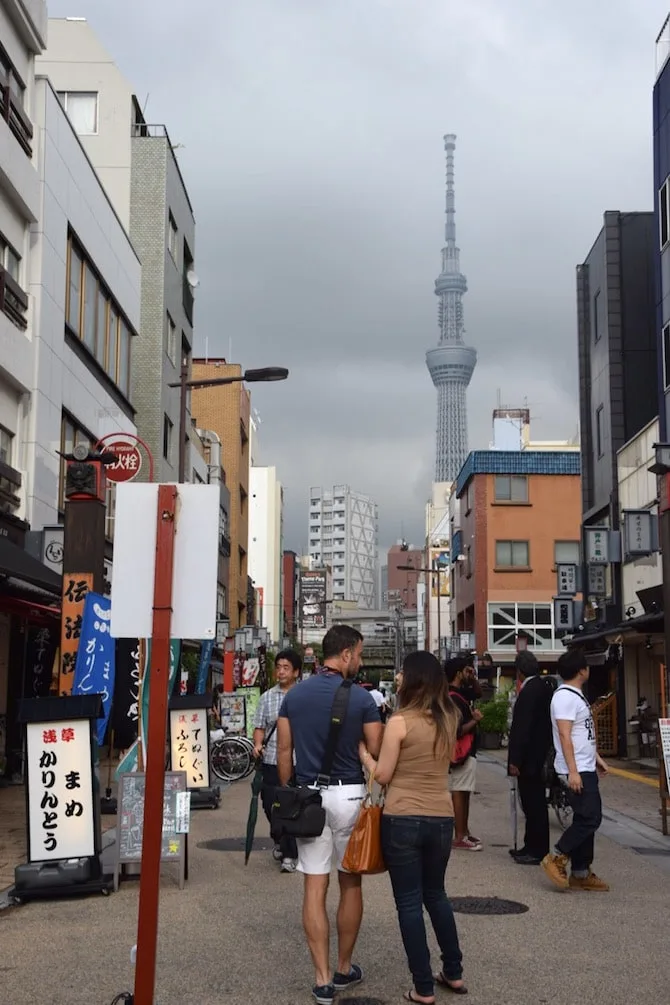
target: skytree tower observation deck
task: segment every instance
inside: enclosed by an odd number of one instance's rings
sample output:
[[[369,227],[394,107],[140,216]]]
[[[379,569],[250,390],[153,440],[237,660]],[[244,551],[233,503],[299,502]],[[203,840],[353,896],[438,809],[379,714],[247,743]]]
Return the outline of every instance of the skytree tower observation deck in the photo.
[[[446,156],[446,213],[445,246],[442,251],[442,270],[435,282],[435,293],[439,297],[438,320],[440,332],[438,346],[426,352],[426,361],[434,384],[438,392],[435,480],[439,482],[455,482],[468,453],[467,414],[466,391],[471,379],[477,360],[476,350],[467,346],[464,341],[464,330],[462,297],[467,291],[466,277],[460,272],[459,250],[456,244],[454,182],[454,156],[456,136],[449,134],[444,137]]]

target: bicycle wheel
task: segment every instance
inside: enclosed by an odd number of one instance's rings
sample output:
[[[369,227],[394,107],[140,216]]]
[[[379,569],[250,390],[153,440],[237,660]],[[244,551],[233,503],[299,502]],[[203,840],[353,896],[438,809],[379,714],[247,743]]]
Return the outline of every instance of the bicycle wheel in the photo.
[[[572,808],[569,803],[566,790],[560,785],[552,790],[551,797],[551,804],[560,827],[564,830],[568,827],[572,820]]]
[[[234,781],[239,780],[247,776],[253,767],[250,748],[240,737],[225,737],[212,745],[210,762],[214,773],[221,779],[225,781]]]

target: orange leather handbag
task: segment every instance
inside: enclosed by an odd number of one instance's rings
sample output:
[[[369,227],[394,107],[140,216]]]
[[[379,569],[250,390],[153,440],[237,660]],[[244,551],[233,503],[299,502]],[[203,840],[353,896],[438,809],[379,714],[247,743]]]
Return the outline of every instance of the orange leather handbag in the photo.
[[[381,839],[381,823],[384,799],[383,792],[375,799],[373,792],[373,774],[368,780],[368,789],[361,806],[358,818],[348,842],[342,866],[346,872],[363,875],[371,875],[385,872],[386,868],[383,857]]]

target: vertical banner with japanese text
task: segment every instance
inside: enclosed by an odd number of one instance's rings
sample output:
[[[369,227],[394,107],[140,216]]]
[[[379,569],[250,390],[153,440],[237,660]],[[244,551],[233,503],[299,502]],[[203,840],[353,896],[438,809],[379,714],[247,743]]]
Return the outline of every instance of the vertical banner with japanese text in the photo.
[[[197,678],[196,684],[195,693],[200,694],[204,694],[206,689],[207,677],[213,651],[214,644],[214,640],[203,640],[201,643],[201,652]]]
[[[47,697],[50,692],[52,679],[52,670],[58,646],[58,632],[57,625],[51,626],[28,625],[27,630],[26,655],[25,663],[26,667],[25,687],[23,697],[27,698],[42,697]]]
[[[139,749],[141,744],[144,763],[146,764],[146,740],[148,725],[150,682],[151,641],[145,645],[146,654],[140,682],[141,700],[140,698],[141,712],[140,730],[141,735],[131,746],[119,764],[114,776],[117,780],[122,773],[138,771],[138,759]],[[172,695],[179,665],[181,649],[181,640],[173,639],[170,646],[170,661],[168,685],[168,695]]]
[[[62,601],[60,667],[58,692],[61,696],[71,694],[74,677],[75,664],[81,631],[85,598],[87,593],[93,589],[93,574],[89,572],[85,573],[64,573],[62,584]]]
[[[100,594],[89,592],[85,598],[80,639],[76,660],[72,694],[101,694],[103,698],[103,718],[98,720],[96,724],[98,744],[102,746],[110,716],[115,676],[115,643],[110,635],[111,601]]]
[[[138,732],[140,683],[142,670],[142,648],[138,639],[116,639],[116,662],[115,684],[111,718],[115,745],[118,750],[127,750],[137,738]]]

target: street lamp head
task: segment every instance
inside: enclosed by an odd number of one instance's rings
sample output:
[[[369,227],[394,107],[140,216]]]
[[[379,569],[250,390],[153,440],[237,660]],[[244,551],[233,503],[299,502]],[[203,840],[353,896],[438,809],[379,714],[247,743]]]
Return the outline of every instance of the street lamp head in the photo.
[[[244,372],[243,378],[245,382],[267,382],[282,381],[288,378],[289,372],[287,368],[281,367],[263,367],[265,368],[249,369]]]
[[[670,473],[670,444],[666,443],[655,443],[653,446],[655,453],[655,463],[648,468],[649,472],[659,475],[664,475]]]

